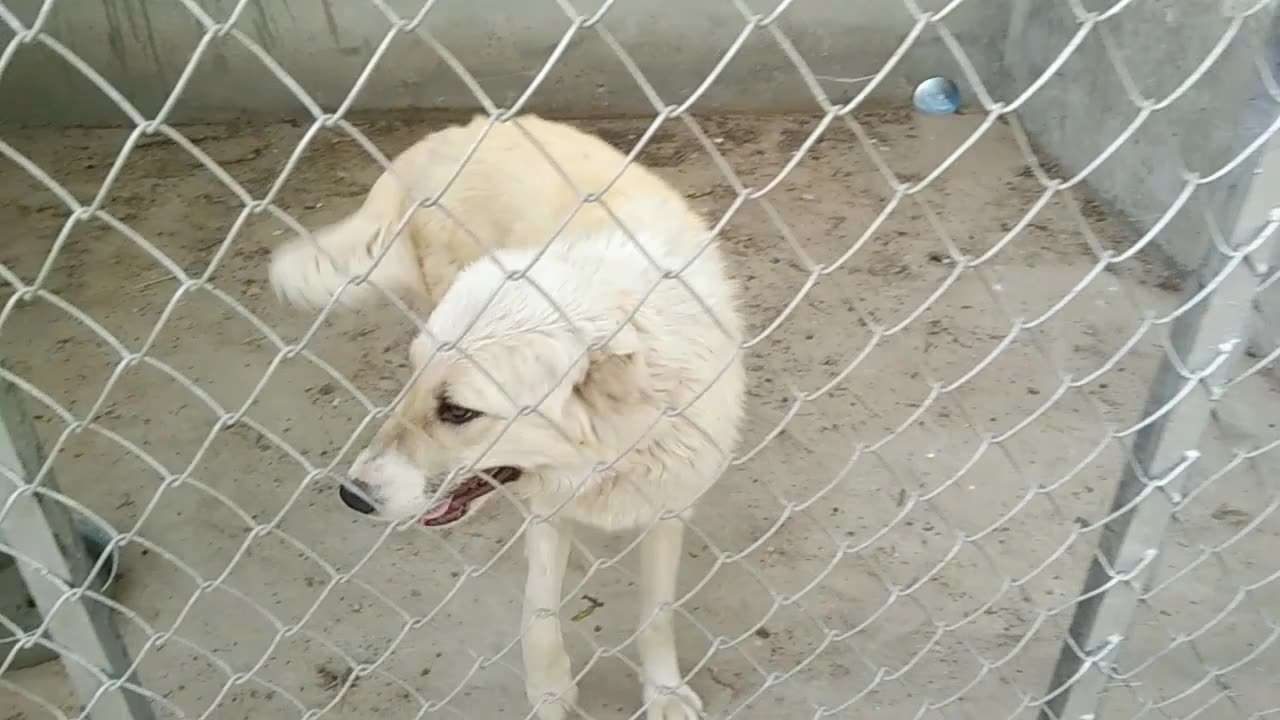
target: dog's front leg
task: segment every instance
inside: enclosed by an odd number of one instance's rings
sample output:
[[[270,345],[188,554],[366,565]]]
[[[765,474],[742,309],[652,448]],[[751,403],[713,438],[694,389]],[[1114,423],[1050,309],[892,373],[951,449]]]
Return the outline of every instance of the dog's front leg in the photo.
[[[683,539],[683,522],[678,519],[661,520],[647,532],[642,541],[642,572],[643,594],[641,621],[643,625],[638,638],[638,642],[644,675],[644,696],[647,720],[693,720],[701,716],[702,701],[684,682],[678,664],[674,633],[672,604],[674,600]]]
[[[576,702],[577,691],[573,681],[569,657],[565,649],[558,614],[561,603],[562,584],[571,543],[571,528],[563,521],[547,519],[531,523],[526,530],[526,550],[528,569],[523,615],[524,631],[522,647],[528,697],[540,720],[563,720]]]

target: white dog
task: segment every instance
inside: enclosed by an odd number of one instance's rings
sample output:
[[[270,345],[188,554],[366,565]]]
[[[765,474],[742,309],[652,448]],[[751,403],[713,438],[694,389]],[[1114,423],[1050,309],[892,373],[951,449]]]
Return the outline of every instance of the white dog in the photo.
[[[642,530],[642,630],[637,638],[649,720],[686,720],[700,716],[701,700],[685,683],[677,662],[672,613],[684,526],[695,503],[719,475],[738,439],[745,380],[740,356],[741,330],[733,287],[706,225],[676,192],[642,167],[604,196],[631,234],[602,219],[599,206],[542,253],[538,249],[553,232],[532,236],[530,228],[546,229],[577,196],[527,177],[540,173],[525,153],[493,151],[454,211],[465,223],[477,218],[516,234],[499,239],[504,248],[470,263],[438,292],[418,278],[434,275],[422,260],[448,252],[425,222],[408,252],[383,260],[414,264],[372,272],[403,293],[440,297],[422,332],[409,347],[416,380],[392,416],[354,463],[342,497],[352,509],[389,521],[416,519],[425,527],[442,527],[462,522],[493,497],[503,496],[503,508],[525,512],[528,569],[523,618],[527,694],[541,720],[560,720],[576,702],[576,686],[557,617],[573,527],[577,522],[610,531]],[[556,124],[537,121],[561,136],[580,139],[553,156],[575,177],[607,180],[623,165],[623,156],[597,139]],[[317,288],[342,286],[327,279],[322,282],[277,285],[283,295],[312,304],[328,301]],[[372,210],[368,201],[348,226],[386,227],[390,218]],[[280,259],[301,255],[296,249],[276,258],[272,278],[278,282],[306,275]],[[405,200],[386,204],[400,213]],[[427,177],[438,171],[417,164]]]

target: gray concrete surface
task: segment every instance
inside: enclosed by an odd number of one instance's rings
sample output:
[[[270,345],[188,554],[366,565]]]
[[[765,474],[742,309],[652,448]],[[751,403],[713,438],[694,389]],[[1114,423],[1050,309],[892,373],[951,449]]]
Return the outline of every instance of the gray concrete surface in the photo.
[[[1056,162],[1069,177],[1091,164],[1140,114],[1132,93],[1159,103],[1179,92],[1227,35],[1235,35],[1199,81],[1155,113],[1103,163],[1090,172],[1088,183],[1101,199],[1144,233],[1166,215],[1182,191],[1189,173],[1212,176],[1248,147],[1280,115],[1280,100],[1269,95],[1258,67],[1267,68],[1280,80],[1280,21],[1276,2],[1264,7],[1237,27],[1222,9],[1258,5],[1212,1],[1138,0],[1091,32],[1066,62],[1017,114],[1041,153]],[[1215,231],[1229,238],[1245,188],[1254,181],[1271,182],[1280,194],[1280,180],[1255,177],[1256,154],[1220,180],[1199,190],[1161,232],[1156,241],[1176,266],[1192,271],[1200,267]],[[1015,0],[1007,43],[1004,97],[1015,98],[1057,60],[1080,27],[1067,3],[1054,0]],[[1268,296],[1259,303],[1260,319],[1255,326],[1255,350],[1265,352],[1276,346],[1275,326],[1280,317],[1280,298]],[[1126,68],[1134,88],[1127,88],[1116,66]],[[1105,10],[1112,2],[1085,2],[1091,10]]]
[[[204,31],[181,3],[164,0],[81,0],[56,4],[46,26],[52,36],[79,55],[148,115],[158,111],[184,69]],[[370,3],[344,0],[254,0],[234,26],[255,41],[328,111],[340,105],[392,26]],[[522,94],[571,24],[557,3],[516,0],[471,0],[436,3],[425,26],[441,40],[499,105],[509,105]],[[683,102],[707,77],[747,24],[731,3],[718,0],[647,0],[615,3],[602,20],[667,102]],[[904,3],[879,0],[809,0],[794,3],[778,22],[833,97],[848,98],[885,64],[913,23]],[[244,115],[306,116],[303,107],[250,51],[231,37],[214,41],[175,109],[174,119],[205,121]],[[0,97],[22,99],[0,104],[0,121],[45,124],[117,124],[125,118],[97,89],[48,49],[28,45],[19,52],[0,83]],[[557,114],[633,114],[653,111],[629,73],[594,30],[586,29],[575,38],[527,107]],[[478,106],[470,90],[427,44],[412,34],[396,37],[354,105],[356,109],[420,108],[469,110]],[[818,105],[768,31],[756,30],[697,107],[707,110],[811,111]],[[986,78],[1000,71],[1000,47],[990,39],[1002,36],[1009,14],[1003,3],[969,3],[952,13],[946,22]],[[933,31],[926,31],[883,87],[880,95],[907,97],[916,82],[940,71],[959,76],[953,57]],[[40,0],[9,0],[5,4],[27,23],[35,17]],[[203,0],[200,4],[216,21],[227,17],[235,0]],[[386,2],[403,17],[412,17],[424,4],[418,0]],[[584,17],[595,13],[602,0],[572,3]],[[770,13],[775,3],[750,0],[755,13]],[[927,0],[921,8],[942,8],[943,0]],[[13,36],[0,28],[0,47]]]
[[[710,718],[789,719],[848,704],[830,718],[1033,719],[1029,702],[1042,695],[1127,450],[1107,432],[1130,425],[1144,400],[1166,326],[1135,336],[1147,310],[1166,311],[1177,302],[1176,286],[1146,252],[1080,286],[1097,262],[1086,229],[1109,249],[1133,243],[1131,228],[1086,202],[1082,220],[1059,198],[977,270],[954,275],[942,234],[964,252],[979,256],[1022,218],[1041,191],[1006,128],[998,124],[916,201],[908,201],[769,332],[808,277],[761,206],[749,204],[723,234],[756,342],[747,356],[752,388],[743,451],[761,449],[726,474],[696,520],[681,581],[688,616],[679,623],[681,657],[706,701]],[[321,707],[325,718],[416,717],[425,702],[447,702],[432,718],[523,718],[526,711],[514,640],[523,570],[513,512],[497,501],[471,526],[440,533],[381,533],[341,506],[332,480],[312,480],[283,449],[246,426],[220,432],[197,460],[217,416],[182,382],[139,364],[105,397],[98,420],[177,474],[192,466],[192,481],[158,492],[164,477],[114,442],[89,432],[69,437],[54,466],[63,487],[122,532],[136,527],[139,539],[125,548],[120,597],[137,619],[120,618],[135,653],[153,631],[175,636],[142,656],[140,676],[167,704],[165,717],[296,718]],[[1280,643],[1274,642],[1280,524],[1276,448],[1210,477],[1239,449],[1273,441],[1280,418],[1280,382],[1258,372],[1226,391],[1162,559],[1162,586],[1145,601],[1121,668],[1133,676],[1111,692],[1107,717],[1260,717],[1280,704]],[[208,266],[239,208],[231,193],[170,142],[147,141],[126,164],[105,206],[190,272]],[[889,186],[850,132],[836,127],[768,196],[808,254],[825,263],[848,253],[890,199]],[[94,222],[77,228],[51,268],[46,286],[135,349],[160,321],[176,289],[156,263],[110,227]],[[253,326],[202,291],[175,304],[150,351],[218,403],[242,404],[278,354]],[[3,327],[2,361],[75,413],[87,413],[116,364],[109,349],[62,309],[40,302],[16,306]],[[278,365],[248,414],[316,463],[332,459],[362,415],[354,398],[328,373],[301,359]],[[575,558],[563,614],[576,667],[612,648],[631,660],[637,563],[624,538],[588,537],[589,550],[620,562],[587,574],[590,562]],[[389,400],[404,379],[409,326],[393,315],[373,311],[326,322],[311,347],[376,402]],[[278,203],[310,224],[331,220],[352,209],[379,170],[353,142],[325,133],[283,188]],[[0,165],[0,262],[30,282],[68,215],[55,198],[10,163]],[[976,115],[932,120],[890,108],[859,115],[889,166],[906,178],[924,177],[979,127]],[[774,177],[809,134],[812,116],[707,118],[705,128],[745,182],[760,187]],[[124,136],[116,130],[10,131],[4,136],[82,199],[95,193]],[[270,186],[304,129],[286,125],[191,126],[189,136],[257,196]],[[291,340],[311,321],[276,305],[265,289],[265,256],[282,229],[263,217],[246,225],[211,280]],[[733,196],[709,157],[684,130],[671,126],[640,156],[709,214],[724,212]],[[631,718],[640,700],[634,672],[615,653],[592,662],[581,680],[583,709],[599,720]],[[5,720],[45,720],[59,716],[14,690],[15,685],[75,717],[74,703],[55,664],[0,676]],[[362,125],[388,154],[404,147],[438,122],[400,118]],[[642,124],[603,119],[584,125],[624,148],[636,141]],[[1013,317],[1036,318],[1066,299],[1043,323],[1006,344]],[[52,412],[35,417],[48,447],[66,427]],[[909,319],[900,332],[875,341],[867,322],[893,326]],[[1058,396],[1062,372],[1090,382]],[[854,446],[886,441],[848,469]],[[828,390],[792,412],[794,392]],[[930,402],[930,383],[962,380]],[[251,529],[275,518],[277,530],[251,540]],[[374,673],[353,679],[352,667],[376,662]],[[432,618],[399,636],[407,618]],[[784,501],[807,503],[783,519]],[[354,581],[330,586],[337,572]]]

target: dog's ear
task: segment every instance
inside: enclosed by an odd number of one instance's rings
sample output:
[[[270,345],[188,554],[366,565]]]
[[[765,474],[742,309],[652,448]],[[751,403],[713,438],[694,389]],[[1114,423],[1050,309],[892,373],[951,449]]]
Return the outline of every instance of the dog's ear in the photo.
[[[409,347],[409,358],[411,366],[415,371],[427,362],[431,357],[437,345],[436,341],[425,333],[420,332],[412,340]]]
[[[518,361],[528,382],[515,390],[522,402],[531,403],[541,399],[540,410],[572,439],[583,444],[594,442],[599,436],[600,423],[636,409],[650,395],[648,377],[640,351],[640,337],[633,325],[626,323],[616,333],[602,332],[592,343],[597,347],[583,355],[581,344],[565,342],[565,338],[533,338],[521,348],[522,358]]]
[[[652,394],[647,369],[641,351],[640,335],[630,322],[624,324],[602,347],[589,353],[566,401],[562,415],[565,426],[580,442],[589,443],[598,439],[603,429],[601,423],[614,423],[633,416],[649,407]]]
[[[616,325],[597,339],[597,344],[602,344],[602,348],[592,353],[593,355],[606,356],[630,356],[638,354],[640,347],[640,339],[639,334],[634,325],[628,320],[624,320],[620,325]]]

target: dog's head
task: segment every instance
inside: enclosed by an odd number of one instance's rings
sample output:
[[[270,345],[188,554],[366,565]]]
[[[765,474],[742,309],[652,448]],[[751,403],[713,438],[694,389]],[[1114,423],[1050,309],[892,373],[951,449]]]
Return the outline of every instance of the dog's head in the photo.
[[[583,276],[583,270],[549,255],[539,259],[526,273],[547,295],[526,280],[510,278],[486,257],[461,272],[409,350],[416,379],[393,415],[354,462],[342,497],[349,507],[381,519],[403,521],[416,516],[426,526],[447,526],[468,517],[491,497],[508,494],[520,499],[573,472],[587,473],[596,463],[611,462],[600,439],[601,424],[641,403],[648,393],[638,335],[620,310],[617,291]],[[519,268],[532,261],[532,254],[505,250],[496,256],[508,268]]]

